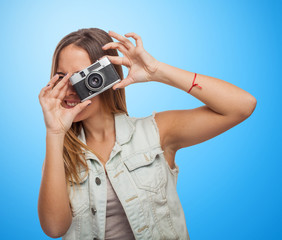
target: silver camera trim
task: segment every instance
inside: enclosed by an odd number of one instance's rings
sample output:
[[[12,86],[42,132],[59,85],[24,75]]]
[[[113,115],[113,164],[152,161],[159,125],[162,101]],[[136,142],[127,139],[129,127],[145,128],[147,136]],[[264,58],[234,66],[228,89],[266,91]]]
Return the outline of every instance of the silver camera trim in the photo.
[[[103,59],[98,60],[91,65],[86,68],[82,70],[77,73],[73,74],[69,79],[72,85],[74,85],[82,80],[87,77],[83,77],[79,74],[82,72],[87,76],[90,72],[88,69],[90,68],[94,65],[98,63],[101,65],[101,66],[94,69],[93,71],[98,71],[106,66],[111,64],[110,59],[109,61],[108,57],[101,58]]]
[[[105,79],[104,74],[95,70],[96,71],[92,71],[90,74],[89,73],[85,79],[85,84],[87,88],[91,91],[98,91],[104,87],[105,83]],[[88,82],[89,77],[93,74],[96,73],[102,77],[102,83],[100,87],[96,88],[91,87]]]

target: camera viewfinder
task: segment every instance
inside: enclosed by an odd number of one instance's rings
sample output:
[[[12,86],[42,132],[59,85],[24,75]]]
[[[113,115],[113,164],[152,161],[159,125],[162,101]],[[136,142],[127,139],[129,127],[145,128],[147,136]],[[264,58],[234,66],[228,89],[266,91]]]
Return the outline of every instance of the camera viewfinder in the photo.
[[[80,73],[81,77],[85,77],[85,74],[82,70]]]

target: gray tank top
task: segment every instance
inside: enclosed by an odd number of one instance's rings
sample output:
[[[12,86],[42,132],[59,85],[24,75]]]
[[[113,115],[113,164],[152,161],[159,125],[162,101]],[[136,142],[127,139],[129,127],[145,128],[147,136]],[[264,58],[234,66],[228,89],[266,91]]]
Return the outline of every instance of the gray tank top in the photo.
[[[128,221],[127,217],[121,204],[112,186],[107,174],[106,173],[107,185],[107,198],[106,219],[105,240],[121,240],[119,239],[128,240],[135,240],[133,233]]]

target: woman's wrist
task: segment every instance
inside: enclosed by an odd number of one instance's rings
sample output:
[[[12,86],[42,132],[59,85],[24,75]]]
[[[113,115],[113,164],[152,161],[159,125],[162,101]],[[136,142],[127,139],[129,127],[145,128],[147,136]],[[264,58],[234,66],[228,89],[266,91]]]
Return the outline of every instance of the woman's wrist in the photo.
[[[152,64],[151,63],[149,68],[148,66],[148,74],[147,81],[156,81],[157,77],[158,79],[159,72],[158,74],[159,70],[159,69],[161,62],[157,60],[155,60]]]
[[[64,140],[65,134],[65,133],[60,131],[56,131],[46,130],[46,137],[50,137],[53,138],[51,137],[59,138],[63,138]]]
[[[163,83],[180,89],[186,92],[188,91],[192,84],[195,73],[184,70],[167,64],[163,62],[159,62],[157,70],[154,73],[151,77],[152,81],[155,81]]]

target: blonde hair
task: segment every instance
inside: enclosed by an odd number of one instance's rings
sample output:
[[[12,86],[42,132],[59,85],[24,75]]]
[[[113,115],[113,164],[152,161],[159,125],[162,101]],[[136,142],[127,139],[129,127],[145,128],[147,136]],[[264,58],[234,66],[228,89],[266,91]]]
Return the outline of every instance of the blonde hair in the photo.
[[[85,29],[80,29],[67,35],[61,39],[55,49],[52,60],[51,77],[53,77],[58,68],[58,57],[63,48],[71,44],[73,44],[87,51],[91,61],[93,63],[103,56],[106,55],[118,56],[118,53],[116,49],[109,49],[105,51],[101,47],[109,42],[113,42],[113,40],[105,31],[98,28],[87,28]],[[82,128],[82,121],[78,122],[73,122],[71,127],[67,132],[64,139],[63,152],[64,163],[66,180],[68,189],[74,183],[81,182],[77,167],[85,166],[87,175],[89,170],[83,153],[83,149],[90,151],[100,158],[100,156],[77,138]],[[125,92],[124,88],[115,91],[111,88],[99,94],[102,104],[105,110],[113,114],[116,113],[125,113],[128,115],[126,104]],[[122,80],[124,78],[122,68],[119,64],[114,66],[120,77]]]

